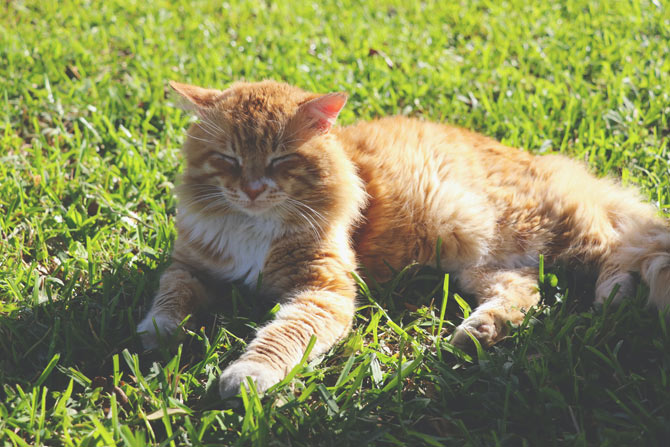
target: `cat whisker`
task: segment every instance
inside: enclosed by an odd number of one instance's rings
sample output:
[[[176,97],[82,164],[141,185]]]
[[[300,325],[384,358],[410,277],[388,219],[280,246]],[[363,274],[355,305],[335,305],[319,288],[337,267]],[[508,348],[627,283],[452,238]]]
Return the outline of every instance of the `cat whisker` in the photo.
[[[316,218],[325,223],[327,222],[327,219],[319,212],[313,209],[313,208],[306,204],[296,199],[290,197],[286,199],[296,205],[304,208],[308,211]]]
[[[291,145],[292,144],[297,141],[298,141],[297,137],[296,139],[294,139],[282,142],[282,145],[287,146]]]
[[[218,134],[219,136],[227,134],[221,128],[213,123],[213,122],[206,119],[201,119],[199,123],[200,123],[203,129],[204,130],[208,130],[210,134],[214,136]]]
[[[226,133],[224,129],[216,123],[207,115],[205,110],[201,110],[198,114],[199,119],[199,123],[201,126],[201,128],[212,136],[216,138],[217,136],[226,135]]]
[[[218,211],[228,210],[231,207],[222,195],[218,200],[213,201],[199,211],[204,212],[213,208],[222,208]]]
[[[324,216],[312,208],[305,204],[297,200],[293,199],[293,205],[299,207],[304,207],[300,212],[317,226],[320,232],[323,233],[323,229],[322,225],[328,223]]]
[[[223,198],[219,195],[211,195],[213,196],[204,197],[200,197],[196,199],[182,203],[179,205],[187,208],[203,203],[208,203],[215,202],[219,200],[223,200]]]
[[[216,128],[214,128],[211,124],[211,123],[206,120],[202,119],[198,122],[198,123],[201,130],[202,130],[206,133],[214,138],[219,138],[220,135],[216,135],[219,133]]]
[[[222,192],[202,193],[203,192],[193,195],[193,199],[199,201],[217,197],[222,196]]]
[[[315,217],[309,213],[301,210],[295,205],[305,205],[300,202],[294,199],[284,203],[290,212],[291,210],[296,216],[300,217],[309,224],[312,233],[315,239],[316,240],[320,239],[320,236],[323,232],[323,227]]]
[[[205,112],[199,115],[201,120],[207,124],[214,131],[221,134],[225,135],[226,133],[225,129],[215,122],[212,116],[206,114],[210,112],[208,111],[202,111]]]
[[[200,111],[197,115],[199,120],[199,124],[203,124],[211,128],[215,131],[217,129],[213,127],[213,121],[203,112],[205,111]]]
[[[221,188],[212,185],[203,184],[187,185],[191,189],[190,200],[182,201],[181,206],[190,207],[205,202],[213,202],[206,206],[203,210],[207,209],[214,203],[222,202],[227,204],[225,195]]]
[[[300,140],[300,138],[294,137],[298,134],[304,130],[308,127],[314,124],[313,121],[306,120],[308,121],[305,122],[299,127],[295,129],[287,136],[287,140],[283,143],[288,145]]]
[[[267,121],[275,123],[278,125],[278,130],[276,131],[276,135],[275,140],[278,141],[282,141],[284,135],[285,129],[285,123],[278,120],[276,120],[272,119]]]
[[[182,184],[177,187],[180,188],[188,189],[195,188],[208,188],[214,190],[220,191],[221,189],[218,185],[209,184],[203,183],[205,184],[185,183],[187,184]]]
[[[204,138],[197,137],[191,134],[189,134],[188,137],[197,140],[207,143],[212,144],[216,144],[216,142],[212,140],[202,139]]]
[[[213,193],[218,194],[222,193],[221,189],[217,187],[210,185],[187,185],[180,185],[176,190],[183,195],[195,196],[199,196],[208,193]]]
[[[303,220],[309,224],[308,229],[310,233],[314,240],[318,240],[318,232],[316,228],[312,222],[299,210],[289,203],[285,202],[280,204],[279,205],[279,209],[280,208],[287,212],[289,217],[297,217],[301,220]]]

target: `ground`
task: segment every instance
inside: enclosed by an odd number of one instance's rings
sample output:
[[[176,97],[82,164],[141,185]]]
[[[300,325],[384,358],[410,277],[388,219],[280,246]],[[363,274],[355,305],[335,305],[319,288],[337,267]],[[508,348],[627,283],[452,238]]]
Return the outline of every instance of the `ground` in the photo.
[[[638,189],[668,217],[670,213],[669,125],[670,103],[670,21],[666,1],[452,2],[351,1],[291,2],[113,1],[3,2],[0,8],[0,274],[0,440],[6,445],[517,445],[662,445],[670,434],[669,334],[666,318],[644,308],[644,289],[620,307],[592,308],[592,280],[562,267],[542,273],[543,304],[509,338],[487,352],[469,356],[453,351],[448,336],[468,311],[469,296],[461,297],[455,284],[433,269],[403,271],[389,284],[362,283],[354,332],[320,361],[299,366],[288,380],[260,399],[253,391],[232,409],[216,399],[216,377],[275,310],[271,304],[252,300],[254,290],[233,289],[218,311],[200,316],[194,328],[154,353],[143,353],[133,328],[147,309],[174,240],[174,186],[180,167],[179,145],[191,116],[175,107],[167,85],[170,79],[221,88],[236,80],[280,79],[314,91],[347,91],[351,97],[340,118],[344,124],[390,114],[403,114],[462,125],[534,153],[560,152],[584,161],[598,175],[611,175]]]

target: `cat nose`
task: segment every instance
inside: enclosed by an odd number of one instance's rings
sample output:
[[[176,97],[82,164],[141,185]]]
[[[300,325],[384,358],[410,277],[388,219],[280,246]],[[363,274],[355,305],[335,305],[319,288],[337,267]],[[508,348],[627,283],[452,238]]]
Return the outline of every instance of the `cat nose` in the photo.
[[[267,189],[267,184],[263,183],[259,181],[252,182],[243,184],[241,188],[252,201],[256,199],[259,195]]]

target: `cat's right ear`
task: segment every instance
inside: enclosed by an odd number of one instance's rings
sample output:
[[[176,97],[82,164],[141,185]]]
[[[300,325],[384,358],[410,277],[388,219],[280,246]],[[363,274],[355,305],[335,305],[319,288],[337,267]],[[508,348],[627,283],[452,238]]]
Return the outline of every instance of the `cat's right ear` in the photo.
[[[194,109],[207,108],[214,106],[219,99],[224,95],[224,91],[213,89],[208,89],[192,85],[180,83],[171,80],[168,85],[175,91],[185,100],[182,106],[187,109],[194,110]]]

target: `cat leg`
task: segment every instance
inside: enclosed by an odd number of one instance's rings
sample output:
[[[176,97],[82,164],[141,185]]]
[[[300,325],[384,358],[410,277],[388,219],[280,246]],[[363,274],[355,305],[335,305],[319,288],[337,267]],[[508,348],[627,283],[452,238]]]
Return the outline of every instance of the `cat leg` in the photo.
[[[185,318],[196,310],[207,298],[207,293],[204,285],[182,264],[175,262],[162,274],[158,293],[154,299],[150,310],[137,327],[137,331],[140,335],[144,349],[152,349],[158,346],[159,337],[165,337],[171,334]]]
[[[459,277],[460,284],[467,291],[475,294],[478,304],[470,316],[463,321],[455,330],[451,339],[452,344],[462,349],[471,349],[472,341],[468,333],[475,337],[483,347],[488,347],[500,340],[506,335],[507,323],[520,324],[523,320],[528,309],[539,302],[540,296],[537,281],[537,270],[533,268],[527,268],[508,270],[483,269],[479,268],[464,272]]]
[[[262,392],[283,379],[293,367],[297,365],[303,356],[312,335],[316,336],[316,342],[310,353],[308,361],[326,352],[349,331],[355,310],[355,287],[349,287],[346,291],[304,290],[294,295],[287,304],[282,306],[274,321],[259,330],[255,338],[248,346],[244,354],[224,370],[220,378],[220,393],[223,399],[238,394],[242,384],[246,384],[246,377],[251,377],[258,391]]]
[[[615,285],[619,284],[619,290],[614,298],[615,302],[624,297],[635,297],[635,282],[630,272],[639,272],[641,280],[649,286],[649,293],[648,304],[656,307],[660,310],[666,310],[670,305],[670,230],[666,224],[658,219],[654,218],[646,221],[633,222],[627,233],[623,235],[620,244],[607,258],[601,268],[597,283],[596,296],[596,302],[601,302],[608,298]]]
[[[635,296],[635,280],[632,274],[623,270],[619,265],[606,265],[601,268],[596,285],[596,290],[595,303],[600,304],[604,303],[616,289],[617,291],[612,300],[615,304],[620,302],[625,297],[631,298]]]

